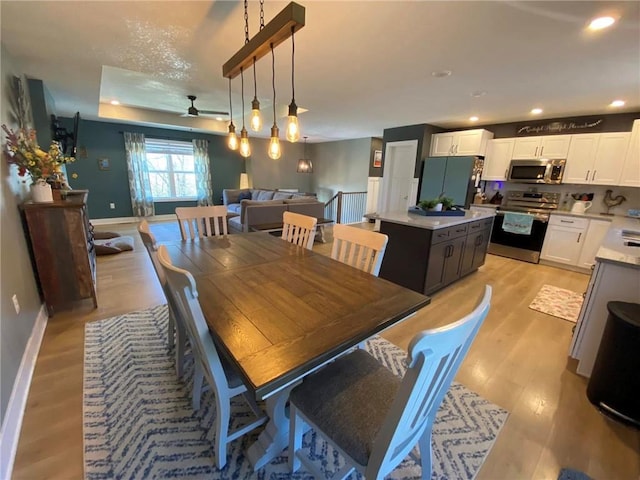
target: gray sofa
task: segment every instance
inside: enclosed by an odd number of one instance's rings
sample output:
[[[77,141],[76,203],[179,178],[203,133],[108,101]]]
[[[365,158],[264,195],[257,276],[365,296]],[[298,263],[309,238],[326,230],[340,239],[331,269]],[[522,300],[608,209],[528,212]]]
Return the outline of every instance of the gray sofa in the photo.
[[[324,203],[317,200],[315,194],[303,193],[295,193],[275,190],[255,189],[223,189],[223,201],[230,215],[228,222],[230,232],[247,232],[259,225],[281,223],[284,211],[289,211],[315,217],[320,219],[324,217]]]

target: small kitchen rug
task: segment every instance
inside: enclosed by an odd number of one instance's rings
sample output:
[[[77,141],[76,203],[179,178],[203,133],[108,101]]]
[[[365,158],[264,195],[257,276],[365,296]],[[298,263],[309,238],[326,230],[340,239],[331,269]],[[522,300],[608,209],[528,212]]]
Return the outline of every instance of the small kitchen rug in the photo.
[[[545,284],[537,294],[533,301],[528,308],[550,315],[575,323],[576,323],[583,301],[583,295],[573,291]]]

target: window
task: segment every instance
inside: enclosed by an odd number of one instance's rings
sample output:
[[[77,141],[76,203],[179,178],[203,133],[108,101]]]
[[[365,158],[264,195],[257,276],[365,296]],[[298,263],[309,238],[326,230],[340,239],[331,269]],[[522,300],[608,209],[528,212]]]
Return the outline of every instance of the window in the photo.
[[[146,156],[151,186],[151,190],[154,201],[193,200],[197,199],[196,179],[193,146],[191,142],[183,142],[170,140],[152,139],[145,139]]]

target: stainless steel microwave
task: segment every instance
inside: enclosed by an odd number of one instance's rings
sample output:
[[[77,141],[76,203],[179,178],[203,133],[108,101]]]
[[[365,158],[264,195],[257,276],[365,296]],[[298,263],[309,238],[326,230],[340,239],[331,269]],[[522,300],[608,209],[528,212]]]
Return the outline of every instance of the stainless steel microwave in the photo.
[[[521,183],[554,184],[560,184],[562,181],[566,159],[532,159],[530,160],[511,160],[508,177],[509,181]]]

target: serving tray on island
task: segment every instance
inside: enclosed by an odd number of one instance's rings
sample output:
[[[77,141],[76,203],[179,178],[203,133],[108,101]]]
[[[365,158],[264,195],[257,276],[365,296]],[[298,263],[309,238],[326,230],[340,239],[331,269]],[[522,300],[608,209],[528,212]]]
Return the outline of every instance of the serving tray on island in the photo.
[[[453,209],[440,211],[424,210],[418,207],[411,207],[408,212],[424,216],[464,216],[466,212],[463,209],[454,207]]]

